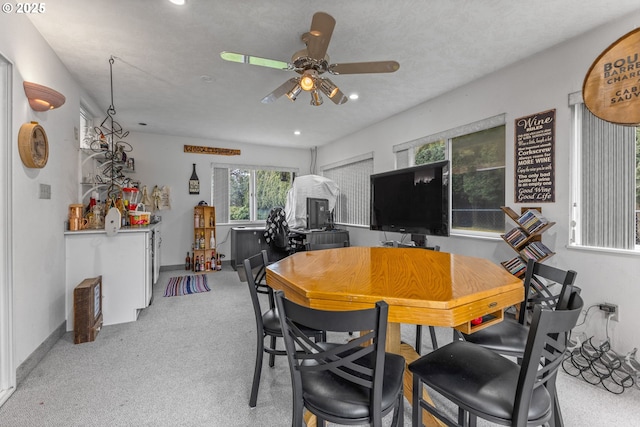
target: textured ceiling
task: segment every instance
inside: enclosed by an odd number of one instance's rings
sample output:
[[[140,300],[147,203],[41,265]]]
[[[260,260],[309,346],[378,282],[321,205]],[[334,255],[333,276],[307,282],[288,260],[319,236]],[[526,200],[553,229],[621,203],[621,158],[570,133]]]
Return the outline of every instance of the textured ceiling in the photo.
[[[573,37],[640,8],[638,0],[399,0],[327,0],[322,2],[305,0],[186,0],[185,6],[177,6],[166,0],[57,0],[47,3],[46,13],[29,17],[79,83],[104,111],[110,105],[109,58],[113,56],[114,103],[119,123],[127,130],[279,146],[311,147],[324,145]],[[345,94],[358,93],[360,99],[338,106],[327,100],[319,107],[311,106],[306,93],[293,102],[284,97],[271,104],[262,104],[259,100],[297,73],[223,61],[218,54],[226,50],[286,61],[304,46],[299,37],[309,29],[314,12],[325,11],[335,18],[336,24],[328,51],[331,63],[397,60],[401,67],[396,73],[331,76]]]

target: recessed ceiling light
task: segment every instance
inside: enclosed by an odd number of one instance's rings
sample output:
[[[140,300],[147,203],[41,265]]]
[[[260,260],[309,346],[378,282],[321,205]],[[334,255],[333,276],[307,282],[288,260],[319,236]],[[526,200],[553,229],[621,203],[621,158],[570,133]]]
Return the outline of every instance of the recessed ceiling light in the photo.
[[[184,0],[168,0],[172,3],[178,5],[184,5],[186,1]]]
[[[349,95],[349,99],[353,100],[357,100],[359,98],[358,94],[354,93]]]
[[[299,135],[302,133],[298,130],[296,130],[295,132],[294,130],[294,135]]]

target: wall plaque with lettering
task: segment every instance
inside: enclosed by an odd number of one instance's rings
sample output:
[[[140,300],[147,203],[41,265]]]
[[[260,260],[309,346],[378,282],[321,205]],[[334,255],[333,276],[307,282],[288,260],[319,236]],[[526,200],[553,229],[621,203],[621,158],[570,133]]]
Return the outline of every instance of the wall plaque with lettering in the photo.
[[[555,202],[554,146],[555,142],[555,109],[524,117],[515,120],[515,203],[543,202]]]
[[[640,28],[636,28],[619,39],[602,52],[592,65],[585,78],[583,85],[583,97],[586,106],[594,115],[606,121],[623,125],[636,126],[640,124]]]

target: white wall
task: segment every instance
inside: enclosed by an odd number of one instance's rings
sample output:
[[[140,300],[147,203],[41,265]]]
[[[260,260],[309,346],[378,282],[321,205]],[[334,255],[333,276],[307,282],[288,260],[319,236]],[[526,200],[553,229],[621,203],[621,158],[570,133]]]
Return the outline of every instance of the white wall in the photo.
[[[605,252],[568,249],[570,214],[570,109],[568,105],[568,94],[581,90],[583,79],[591,64],[603,50],[620,37],[635,28],[640,19],[640,12],[603,27],[481,79],[334,143],[319,149],[317,162],[320,166],[374,150],[374,173],[383,172],[394,168],[393,145],[467,124],[499,114],[506,113],[506,136],[514,135],[514,122],[516,118],[556,108],[555,179],[556,203],[541,203],[545,216],[557,224],[543,235],[543,242],[558,253],[546,263],[578,272],[577,283],[582,288],[586,306],[603,301],[619,304],[621,321],[612,324],[611,333],[614,349],[622,354],[640,345],[637,327],[640,322],[640,284],[638,280],[640,269],[640,259],[636,256]],[[485,240],[453,236],[448,238],[429,237],[430,244],[438,244],[446,251],[489,258],[497,262],[511,258],[514,253],[500,240]],[[506,204],[519,210],[520,205],[515,205],[513,196],[514,146],[513,137],[507,137],[507,175]],[[354,228],[351,232],[351,242],[356,245],[374,245],[383,239],[383,233]],[[603,315],[597,309],[587,324],[588,332],[602,338],[605,333]]]
[[[215,140],[206,140],[137,132],[132,132],[126,139],[133,147],[130,156],[135,158],[136,172],[132,177],[147,186],[149,193],[155,185],[161,186],[168,185],[171,189],[171,210],[162,210],[157,213],[162,216],[162,237],[161,266],[168,266],[184,264],[186,253],[191,250],[193,231],[193,207],[203,200],[212,206],[211,187],[211,163],[229,163],[256,166],[275,166],[291,168],[299,168],[299,175],[308,174],[311,161],[311,153],[309,149],[270,147]],[[183,145],[189,145],[239,149],[241,154],[237,156],[227,156],[185,153]],[[216,228],[218,249],[222,253],[227,255],[226,260],[230,259],[230,250],[229,225],[217,224]],[[200,195],[190,195],[188,191],[188,180],[192,174],[192,163],[196,163],[196,169],[200,183]],[[259,225],[265,225],[263,220]]]
[[[76,166],[77,162],[77,145],[74,139],[74,128],[79,126],[79,101],[81,92],[64,66],[25,16],[17,15],[1,16],[0,35],[0,52],[14,64],[11,145],[11,159],[13,174],[11,209],[13,218],[12,228],[13,234],[13,335],[15,339],[14,362],[17,367],[58,327],[65,321],[65,261],[63,233],[68,204],[75,202],[77,190]],[[48,134],[49,154],[47,165],[41,169],[29,169],[22,164],[17,147],[17,136],[21,125],[31,121],[38,121]],[[49,86],[65,95],[66,103],[58,109],[45,112],[34,112],[29,106],[23,87],[23,81],[29,81]],[[38,199],[40,183],[51,185],[51,199]]]

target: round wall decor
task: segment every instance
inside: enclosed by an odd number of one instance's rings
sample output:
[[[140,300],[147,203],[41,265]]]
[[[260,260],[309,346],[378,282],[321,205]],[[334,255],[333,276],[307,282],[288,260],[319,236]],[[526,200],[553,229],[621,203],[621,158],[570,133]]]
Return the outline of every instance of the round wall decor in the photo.
[[[18,141],[19,154],[24,165],[30,168],[42,168],[46,165],[48,158],[48,151],[49,151],[47,135],[43,127],[36,122],[24,123],[19,130]]]

